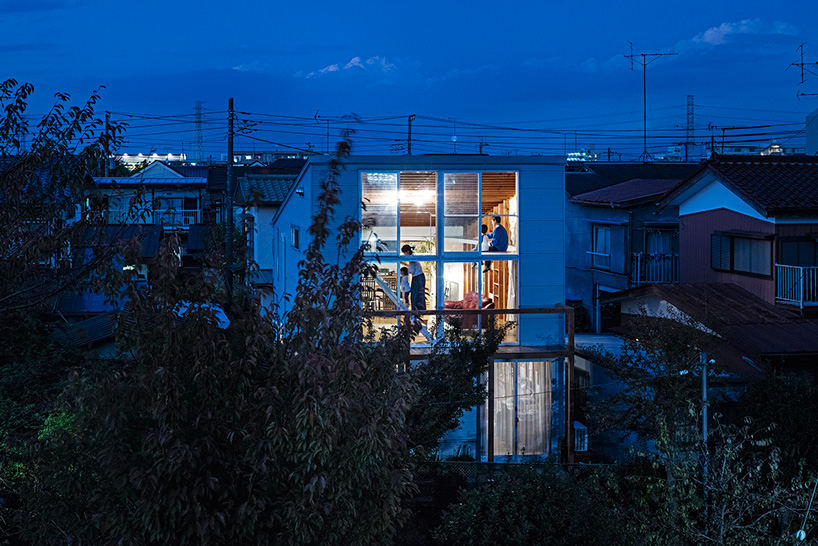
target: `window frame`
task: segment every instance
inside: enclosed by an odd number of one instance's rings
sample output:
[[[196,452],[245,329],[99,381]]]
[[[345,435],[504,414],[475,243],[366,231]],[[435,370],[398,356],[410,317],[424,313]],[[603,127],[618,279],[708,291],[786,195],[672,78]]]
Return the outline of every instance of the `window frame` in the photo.
[[[604,224],[592,224],[591,237],[591,250],[587,251],[591,258],[591,268],[606,271],[611,271],[611,246],[612,226]],[[598,244],[597,232],[603,229],[607,231],[607,253],[599,251]],[[596,260],[599,258],[607,258],[607,264],[601,264]]]
[[[766,279],[772,278],[774,266],[773,253],[773,235],[759,234],[760,235],[716,231],[711,233],[710,244],[710,265],[712,270],[721,272]],[[736,265],[736,240],[764,243],[768,254],[767,259],[769,267],[766,272],[738,269]],[[726,265],[723,258],[719,264],[714,263],[715,249],[715,244],[718,239],[720,250],[719,254],[724,257],[725,253],[723,246],[726,241],[727,246],[726,253]]]
[[[291,224],[290,229],[290,245],[297,250],[301,250],[300,245],[300,227],[296,225]]]

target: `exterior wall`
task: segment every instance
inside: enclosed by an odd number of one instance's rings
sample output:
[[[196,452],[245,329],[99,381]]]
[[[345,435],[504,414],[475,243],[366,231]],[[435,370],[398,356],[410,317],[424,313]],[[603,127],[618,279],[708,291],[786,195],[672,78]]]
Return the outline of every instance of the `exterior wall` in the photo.
[[[702,188],[679,204],[679,216],[688,215],[722,208],[732,210],[751,218],[765,221],[765,217],[717,180],[711,179],[708,184],[706,181]]]
[[[773,279],[742,274],[730,273],[713,270],[711,266],[711,236],[714,231],[745,231],[763,233],[771,235],[775,233],[775,223],[751,217],[734,211],[721,208],[714,210],[680,216],[680,283],[733,283],[742,287],[770,303],[774,303],[775,287]]]
[[[608,291],[624,290],[631,287],[632,253],[642,250],[645,225],[664,223],[670,225],[678,223],[678,206],[667,206],[660,210],[651,203],[628,210],[620,208],[594,207],[575,204],[568,200],[566,207],[565,259],[566,267],[566,299],[571,300],[580,300],[590,316],[592,324],[598,323],[595,287],[599,286]],[[611,267],[607,270],[593,267],[592,255],[588,254],[592,247],[592,226],[596,225],[611,225]]]
[[[565,297],[564,163],[561,158],[537,157],[433,156],[353,156],[346,161],[344,170],[339,174],[340,202],[334,213],[333,229],[347,217],[360,218],[361,191],[360,174],[365,171],[503,172],[517,172],[518,232],[518,307],[523,308],[550,307],[563,302]],[[275,300],[281,303],[280,316],[286,309],[287,302],[281,300],[281,294],[294,294],[298,278],[298,261],[303,259],[303,250],[309,242],[308,230],[328,167],[326,157],[312,157],[292,190],[303,189],[303,197],[292,191],[273,220],[272,227],[276,243],[273,258]],[[451,456],[468,445],[471,455],[481,456],[486,444],[480,442],[480,434],[485,432],[485,408],[476,408],[464,414],[459,428],[441,440],[441,457]],[[518,317],[519,343],[532,345],[563,344],[565,333],[563,315],[523,315]],[[551,417],[550,440],[555,446],[563,433],[561,383],[564,370],[560,360],[547,363],[555,368],[551,391],[555,393],[549,412]],[[325,261],[334,262],[338,257],[334,235],[329,238],[324,254]],[[301,229],[301,251],[289,245],[290,229],[295,224]],[[463,260],[479,262],[481,258],[478,252],[464,252]],[[401,259],[396,255],[390,255],[381,261],[396,263]],[[354,240],[346,252],[350,255],[360,241]],[[438,235],[442,233],[442,222],[437,220]],[[438,264],[444,263],[444,257],[438,256]]]
[[[286,311],[287,302],[282,300],[282,296],[294,294],[297,285],[299,272],[298,263],[304,256],[304,251],[309,241],[307,231],[309,227],[313,210],[312,199],[314,192],[312,180],[317,177],[316,171],[321,169],[309,163],[301,177],[296,182],[288,198],[273,218],[270,224],[262,227],[272,231],[271,235],[273,280],[273,294],[270,299],[275,303],[282,306],[279,313]],[[292,244],[291,233],[294,227],[299,229],[300,237],[300,248],[296,249]],[[303,195],[299,195],[294,189],[303,189]]]
[[[543,165],[519,166],[518,192],[519,214],[519,307],[545,307],[563,303],[565,298],[564,211],[564,168],[560,165]],[[525,315],[519,318],[521,335],[520,342],[524,344],[562,343],[562,330],[557,324],[562,318],[556,315],[547,316]]]

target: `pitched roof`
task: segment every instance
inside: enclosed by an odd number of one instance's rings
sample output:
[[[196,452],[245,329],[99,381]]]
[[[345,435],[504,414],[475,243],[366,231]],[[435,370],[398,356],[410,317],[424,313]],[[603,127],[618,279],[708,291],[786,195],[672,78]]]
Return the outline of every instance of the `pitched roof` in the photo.
[[[733,346],[739,349],[752,360],[758,362],[765,358],[784,356],[818,355],[818,321],[802,317],[768,303],[750,292],[734,284],[722,283],[703,284],[678,284],[646,285],[613,294],[604,298],[605,303],[628,300],[646,296],[653,296],[664,300],[713,331]]]
[[[780,214],[814,213],[818,211],[818,157],[812,156],[718,156],[707,162],[706,169],[715,175],[733,191],[766,216],[773,216]]]
[[[93,181],[95,185],[103,187],[144,185],[149,186],[198,186],[205,187],[208,179],[199,177],[184,177],[176,178],[160,177],[156,178],[150,177],[94,177]]]
[[[112,310],[78,322],[68,324],[61,329],[56,331],[55,334],[69,344],[79,347],[93,345],[99,342],[112,339],[114,333],[118,311]]]
[[[672,179],[640,179],[630,180],[611,186],[576,195],[571,199],[574,203],[592,206],[627,207],[657,200],[667,192],[679,184],[680,180]]]
[[[113,243],[124,244],[136,238],[141,242],[140,252],[140,258],[150,259],[156,256],[163,233],[162,227],[158,225],[141,224],[139,225],[108,225],[104,227],[90,227],[85,231],[83,243],[88,246],[103,245],[109,245]]]
[[[238,180],[237,204],[248,203],[267,205],[278,205],[282,203],[286,196],[290,188],[296,180],[297,175],[285,174],[259,174],[255,175],[251,174],[243,177]]]
[[[566,191],[569,195],[574,196],[621,183],[630,180],[638,179],[655,180],[683,180],[702,167],[697,163],[622,163],[590,162],[585,164],[581,172],[566,171],[565,178]]]
[[[306,159],[288,159],[279,159],[267,166],[237,166],[233,168],[234,181],[249,175],[288,175],[297,176],[301,171],[306,163]],[[208,184],[208,190],[212,192],[225,192],[227,185],[227,165],[214,165],[209,167]]]

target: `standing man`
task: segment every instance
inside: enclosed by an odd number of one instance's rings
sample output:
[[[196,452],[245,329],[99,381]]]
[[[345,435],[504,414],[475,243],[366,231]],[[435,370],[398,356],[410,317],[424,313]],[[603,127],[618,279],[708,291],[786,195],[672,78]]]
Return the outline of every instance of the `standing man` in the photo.
[[[489,252],[503,252],[507,251],[509,243],[508,231],[501,225],[501,216],[492,216],[493,231],[487,235],[490,241]],[[490,271],[491,263],[492,262],[488,261],[484,263],[484,272]]]
[[[426,284],[425,275],[419,262],[415,261],[408,261],[408,272],[411,277],[410,294],[411,307],[413,311],[426,310],[426,300],[425,302]],[[410,257],[413,253],[412,246],[405,244],[401,249],[402,254]]]

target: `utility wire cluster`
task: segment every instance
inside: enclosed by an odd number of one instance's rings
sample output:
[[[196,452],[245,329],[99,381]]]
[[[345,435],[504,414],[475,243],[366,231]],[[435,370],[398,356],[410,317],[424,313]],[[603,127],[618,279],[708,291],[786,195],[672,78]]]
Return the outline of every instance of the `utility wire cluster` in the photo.
[[[420,115],[401,115],[374,117],[322,116],[304,117],[237,110],[235,114],[235,151],[298,151],[318,153],[330,153],[343,130],[354,129],[353,143],[355,154],[403,155],[408,153],[411,134],[411,154],[443,153],[506,155],[564,154],[594,150],[600,160],[635,161],[643,150],[643,130],[637,122],[641,112],[612,113],[559,119],[491,124]],[[193,112],[175,115],[122,112],[110,112],[112,123],[126,123],[125,143],[120,153],[192,153],[198,128],[201,132],[201,153],[204,158],[219,161],[226,158],[227,112],[204,109],[198,114]],[[727,153],[735,148],[754,146],[762,148],[774,141],[785,147],[802,146],[805,132],[803,114],[798,112],[761,110],[719,107],[698,104],[696,108],[696,125],[693,132],[699,155],[709,155],[710,150]],[[647,130],[648,152],[657,157],[663,156],[671,146],[684,146],[687,136],[684,106],[657,108],[650,111],[651,128]]]

